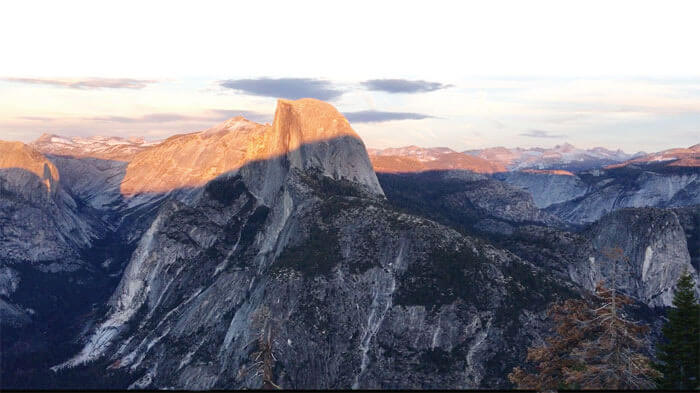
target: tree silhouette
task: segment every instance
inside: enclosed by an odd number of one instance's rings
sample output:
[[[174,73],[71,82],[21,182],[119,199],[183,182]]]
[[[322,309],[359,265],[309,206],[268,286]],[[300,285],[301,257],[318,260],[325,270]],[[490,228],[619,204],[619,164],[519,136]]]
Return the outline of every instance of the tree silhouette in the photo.
[[[565,384],[586,389],[649,389],[655,386],[653,379],[659,377],[660,373],[652,368],[650,360],[640,352],[648,346],[644,337],[650,328],[627,319],[623,306],[632,304],[633,300],[599,283],[595,292],[596,308],[589,308],[587,319],[577,321],[577,327],[594,333],[580,342],[571,352],[571,358],[576,367],[564,367]]]
[[[690,274],[685,272],[679,279],[673,301],[673,307],[668,312],[668,320],[663,329],[665,341],[657,345],[657,357],[659,361],[655,366],[664,375],[659,381],[660,388],[679,390],[687,390],[700,388],[700,306],[695,294],[695,284]]]
[[[590,308],[584,299],[570,299],[563,302],[551,304],[547,314],[556,324],[552,335],[546,338],[544,345],[528,348],[527,360],[532,366],[528,368],[530,372],[520,367],[516,367],[508,376],[509,380],[515,384],[520,389],[534,389],[540,391],[553,391],[566,388],[564,372],[567,369],[574,369],[579,367],[578,363],[571,355],[571,351],[582,343],[585,337],[591,333],[592,326],[580,326],[579,321],[590,319],[591,315]]]
[[[254,376],[262,376],[262,389],[268,390],[283,389],[273,381],[274,377],[274,365],[277,360],[274,354],[273,346],[275,329],[271,313],[268,307],[262,306],[253,313],[251,327],[256,332],[255,339],[251,344],[256,344],[257,348],[251,355],[253,363],[251,369],[255,372]],[[240,373],[241,377],[249,371],[243,369]]]

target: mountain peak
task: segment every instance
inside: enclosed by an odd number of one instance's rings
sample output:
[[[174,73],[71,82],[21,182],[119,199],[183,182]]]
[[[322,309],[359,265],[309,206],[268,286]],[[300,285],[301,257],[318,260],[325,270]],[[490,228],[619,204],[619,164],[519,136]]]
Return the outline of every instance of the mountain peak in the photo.
[[[336,108],[326,102],[309,98],[294,100],[278,99],[273,125],[269,135],[267,150],[267,157],[286,155],[292,167],[303,169],[314,167],[321,170],[323,174],[335,179],[345,178],[359,184],[372,193],[384,195],[372,167],[365,146],[358,134],[353,130],[348,121]]]
[[[39,152],[33,148],[21,142],[10,142],[0,141],[0,169],[11,170],[23,170],[32,173],[37,176],[46,187],[49,192],[55,191],[55,185],[59,180],[59,172],[55,165]],[[14,181],[20,181],[17,177]],[[21,176],[21,174],[15,176]]]
[[[129,195],[148,192],[166,192],[181,188],[199,187],[218,176],[228,172],[232,172],[253,163],[265,163],[269,168],[281,166],[270,173],[250,182],[266,190],[291,168],[305,169],[312,168],[320,169],[324,175],[334,178],[344,178],[362,185],[373,193],[383,194],[361,140],[344,117],[331,105],[315,99],[279,100],[272,125],[262,125],[237,116],[204,131],[171,137],[159,145],[137,154],[128,166],[121,188],[122,194]]]
[[[287,138],[287,150],[299,148],[303,144],[317,142],[347,136],[360,139],[359,135],[352,129],[346,118],[331,105],[322,101],[310,98],[306,98],[293,101],[279,98],[272,127],[272,133]]]
[[[251,121],[247,119],[242,116],[236,116],[221,123],[202,132],[202,137],[207,137],[218,134],[229,132],[234,132],[239,130],[248,129],[252,129],[260,126],[259,124]]]

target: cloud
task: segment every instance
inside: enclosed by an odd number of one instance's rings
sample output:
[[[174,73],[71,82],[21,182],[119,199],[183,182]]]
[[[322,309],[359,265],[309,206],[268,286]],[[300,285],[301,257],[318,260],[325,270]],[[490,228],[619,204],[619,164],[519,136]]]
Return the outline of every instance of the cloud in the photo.
[[[533,129],[519,134],[521,136],[531,137],[538,138],[560,138],[566,136],[562,134],[553,134],[548,131],[542,130]]]
[[[249,120],[262,122],[271,120],[272,115],[262,113],[253,111],[237,110],[211,109],[200,115],[185,115],[173,113],[153,113],[135,117],[119,116],[106,116],[87,118],[84,120],[126,123],[162,123],[171,122],[194,121],[214,121],[225,120],[237,116],[242,116]]]
[[[277,79],[267,78],[260,78],[256,79],[249,79],[227,80],[220,81],[219,86],[252,95],[279,98],[293,99],[308,98],[314,98],[322,100],[332,100],[341,96],[344,92],[336,87],[329,81],[319,79],[303,78],[281,78]]]
[[[33,121],[51,121],[55,120],[55,118],[39,116],[21,116],[17,118],[19,119]]]
[[[45,85],[78,89],[100,89],[104,88],[119,89],[142,89],[150,85],[158,82],[154,80],[146,80],[123,78],[98,78],[76,79],[55,79],[33,78],[2,78],[1,80],[8,82],[12,82],[28,84]]]
[[[390,93],[412,93],[429,92],[450,87],[453,86],[435,82],[431,82],[420,80],[415,81],[400,79],[376,79],[372,80],[368,80],[362,83],[367,89],[377,91],[382,91]]]
[[[418,113],[402,112],[388,112],[368,110],[366,111],[348,112],[344,114],[349,122],[362,123],[374,123],[398,120],[419,120],[433,117],[431,116]]]

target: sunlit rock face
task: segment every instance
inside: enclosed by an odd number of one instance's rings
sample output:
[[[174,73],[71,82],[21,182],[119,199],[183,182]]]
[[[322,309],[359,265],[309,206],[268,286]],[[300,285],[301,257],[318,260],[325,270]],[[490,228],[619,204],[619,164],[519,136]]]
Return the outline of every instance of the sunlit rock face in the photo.
[[[572,286],[503,251],[424,218],[398,212],[387,204],[361,141],[331,106],[312,100],[280,101],[273,125],[247,129],[243,141],[259,137],[265,142],[239,166],[198,187],[189,199],[168,198],[141,239],[112,298],[108,312],[85,338],[85,347],[72,359],[54,368],[60,373],[72,368],[98,367],[105,372],[127,372],[126,384],[132,388],[165,387],[196,389],[261,387],[251,359],[258,330],[253,324],[254,315],[269,309],[274,338],[276,382],[286,388],[465,388],[507,386],[505,375],[524,354],[528,344],[540,338],[547,302],[575,294]],[[233,131],[222,126],[222,138]]]
[[[364,149],[363,143],[343,116],[327,103],[312,99],[302,99],[297,101],[279,100],[273,125],[262,125],[239,118],[234,118],[211,129],[197,133],[180,135],[169,138],[161,144],[136,155],[127,167],[125,176],[121,184],[121,192],[125,195],[133,195],[141,193],[161,193],[179,189],[199,187],[221,174],[235,172],[245,165],[259,161],[285,160],[289,166],[304,169],[313,167],[321,170],[328,176],[356,181],[377,194],[381,191]],[[307,149],[307,144],[314,144],[314,150]]]
[[[0,141],[0,168],[3,172],[4,183],[5,187],[21,194],[27,198],[42,198],[48,193],[46,192],[55,194],[57,191],[56,187],[60,179],[58,171],[54,164],[36,150],[20,142],[10,142]],[[38,181],[45,189],[44,193],[35,194],[35,186]]]
[[[205,131],[180,135],[152,144],[109,138],[39,138],[43,155],[20,144],[7,147],[0,178],[0,319],[3,326],[3,359],[19,359],[0,371],[18,386],[83,386],[88,379],[99,387],[215,389],[261,387],[251,354],[256,350],[256,315],[269,311],[267,322],[274,331],[275,382],[286,388],[508,388],[506,375],[526,357],[526,347],[541,341],[547,327],[545,311],[550,302],[579,295],[599,279],[609,280],[612,272],[599,255],[599,248],[620,245],[632,262],[618,271],[620,286],[648,305],[666,305],[678,274],[698,259],[689,246],[697,237],[697,219],[685,209],[621,212],[603,218],[586,231],[565,232],[559,219],[535,206],[557,207],[575,200],[579,180],[589,188],[632,187],[621,177],[539,171],[529,174],[573,179],[573,185],[546,181],[536,186],[542,199],[476,170],[459,167],[449,150],[410,148],[403,152],[414,162],[446,162],[437,173],[383,174],[382,190],[362,141],[334,107],[313,99],[293,101],[279,100],[273,124],[260,125],[237,117]],[[691,172],[668,204],[691,202],[698,194]],[[574,222],[595,221],[606,210],[571,216]],[[655,193],[668,200],[660,185]],[[482,160],[464,155],[467,163]],[[551,189],[571,187],[557,194]]]
[[[47,343],[55,334],[65,328],[63,316],[79,311],[74,299],[84,299],[85,282],[96,283],[93,267],[83,257],[82,251],[91,247],[96,240],[105,234],[105,226],[90,210],[82,208],[64,184],[59,170],[49,159],[31,147],[18,142],[0,142],[0,324],[3,367],[17,367],[10,361],[13,354],[32,353],[56,343]]]
[[[89,216],[81,216],[75,201],[62,185],[59,172],[55,165],[34,149],[19,142],[0,142],[0,219],[0,258],[33,261],[49,261],[77,254],[77,248],[88,246],[99,231],[99,226]]]
[[[643,166],[656,164],[660,164],[664,166],[689,167],[700,167],[700,143],[686,148],[677,148],[665,150],[660,152],[643,155],[638,157],[621,163],[608,166],[608,169],[618,168],[628,166]]]

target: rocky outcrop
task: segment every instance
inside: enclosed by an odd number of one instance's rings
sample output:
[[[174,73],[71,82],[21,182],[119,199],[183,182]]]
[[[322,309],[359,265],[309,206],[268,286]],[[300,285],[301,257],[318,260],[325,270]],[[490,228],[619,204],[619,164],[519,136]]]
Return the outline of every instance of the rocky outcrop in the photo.
[[[62,184],[69,188],[74,196],[94,209],[104,213],[117,209],[124,200],[120,190],[120,186],[124,176],[128,162],[87,157],[57,156],[50,155],[46,156],[59,170],[62,176]]]
[[[59,175],[55,165],[48,160],[42,154],[28,146],[20,142],[10,142],[0,141],[0,168],[3,174],[5,189],[9,192],[21,193],[22,197],[27,199],[36,198],[39,200],[45,199],[47,193],[56,195],[57,190],[57,185],[59,181]],[[37,181],[45,188],[44,192],[34,193],[37,185]]]
[[[678,218],[681,225],[685,233],[687,245],[691,260],[691,263],[696,270],[700,272],[700,205],[699,205],[685,207],[672,209]]]
[[[330,105],[314,99],[303,99],[296,101],[279,100],[273,125],[262,125],[239,118],[235,118],[211,129],[197,133],[181,135],[169,138],[160,145],[137,154],[128,166],[121,187],[122,194],[130,196],[142,193],[166,193],[174,190],[200,187],[221,174],[233,173],[248,164],[258,162],[284,161],[293,167],[319,169],[332,178],[353,180],[367,187],[368,191],[382,193],[364,149],[364,145],[345,118]],[[280,179],[265,179],[273,184]],[[315,146],[312,152],[306,147],[311,144]],[[265,176],[275,176],[278,174],[270,172]]]
[[[88,340],[84,350],[67,365],[90,361],[134,374],[133,387],[174,387],[195,389],[259,387],[251,357],[257,332],[252,320],[266,309],[275,332],[276,382],[287,388],[407,388],[504,386],[503,375],[523,353],[528,341],[537,337],[544,304],[558,296],[569,296],[569,288],[507,253],[478,243],[431,221],[387,210],[381,199],[352,196],[353,185],[295,171],[288,177],[277,202],[269,207],[253,196],[241,177],[225,177],[208,184],[196,205],[168,202],[141,241],[112,300],[111,311]]]
[[[453,153],[473,163],[481,159],[440,149],[409,148],[404,152],[426,168],[436,165],[442,170],[380,175],[381,186],[360,138],[335,108],[314,99],[279,101],[273,125],[260,125],[237,117],[205,131],[175,136],[157,144],[98,138],[87,144],[76,138],[45,137],[35,144],[51,154],[44,155],[21,144],[2,146],[0,181],[0,314],[3,326],[0,378],[10,387],[90,387],[204,389],[261,387],[254,358],[261,330],[272,332],[273,380],[285,388],[510,388],[505,376],[526,357],[526,347],[540,342],[548,324],[544,311],[550,302],[580,294],[600,279],[610,280],[612,269],[600,256],[603,249],[619,245],[630,259],[615,274],[621,288],[649,306],[667,306],[678,274],[694,264],[698,212],[692,208],[618,210],[581,232],[567,232],[550,210],[575,223],[586,223],[611,210],[647,199],[664,206],[683,206],[698,198],[697,181],[691,169],[641,170],[628,166],[595,173],[532,172],[517,179],[523,189],[452,163]],[[571,203],[590,199],[591,206],[579,210]],[[565,175],[566,180],[533,176]],[[574,154],[565,145],[560,154]]]
[[[617,287],[643,302],[652,306],[671,306],[674,290],[679,277],[685,271],[691,272],[697,284],[698,276],[691,262],[684,230],[677,216],[673,211],[649,208],[643,209],[622,209],[604,217],[585,232],[585,236],[590,239],[594,253],[585,261],[570,265],[569,269],[572,279],[590,289],[594,288],[596,282],[602,279],[611,280],[616,269],[617,275]],[[622,250],[626,260],[614,263],[604,253],[606,249],[612,249],[617,247]]]
[[[531,226],[517,228],[511,237],[503,239],[499,243],[521,257],[571,280],[590,290],[594,289],[599,280],[611,286],[615,275],[616,287],[640,302],[652,307],[670,307],[677,280],[684,271],[691,273],[697,281],[697,270],[692,264],[690,252],[695,234],[687,234],[682,223],[693,219],[689,208],[679,210],[648,208],[625,208],[607,215],[580,233],[567,232],[554,228]],[[616,247],[621,250],[623,258],[615,263],[607,254]],[[694,207],[693,216],[700,214]]]
[[[507,183],[520,188],[530,193],[536,206],[541,209],[548,207],[554,204],[570,201],[585,195],[589,187],[577,176],[570,173],[566,174],[543,172],[516,171],[499,175],[498,177]]]
[[[566,175],[543,173],[513,172],[498,175],[497,178],[531,193],[537,206],[571,224],[582,225],[590,224],[610,212],[627,207],[679,207],[700,204],[700,172],[694,167],[660,167],[643,169],[627,166],[620,168],[584,172],[573,175]]]
[[[578,224],[585,224],[593,222],[607,213],[626,207],[676,207],[700,204],[700,173],[693,170],[687,170],[668,172],[655,172],[620,169],[620,173],[614,170],[605,172],[599,176],[584,175],[584,181],[589,184],[589,191],[584,195],[574,199],[549,206],[546,210],[568,222]]]
[[[76,250],[81,247],[87,247],[100,231],[99,223],[87,215],[81,214],[75,201],[60,182],[60,175],[55,165],[40,153],[28,146],[18,142],[14,143],[0,142],[0,258],[7,260],[29,261],[34,262],[49,261],[77,255]]]
[[[538,223],[542,225],[564,225],[557,218],[537,208],[534,203],[530,194],[513,186],[470,171],[432,171],[423,173],[403,174],[394,174],[382,173],[378,175],[390,203],[400,209],[405,209],[448,225],[470,231],[493,234],[511,234],[516,226]]]
[[[301,104],[281,101],[268,143],[295,148],[265,160],[255,160],[209,181],[187,200],[169,199],[140,240],[105,315],[86,338],[84,347],[73,359],[55,368],[59,374],[96,366],[104,372],[128,372],[127,384],[134,388],[168,387],[189,389],[254,388],[261,385],[252,357],[261,323],[274,331],[275,382],[286,388],[465,388],[507,386],[504,376],[525,353],[526,345],[540,337],[545,306],[550,300],[574,295],[573,287],[507,253],[431,221],[394,210],[384,198],[361,142],[345,132],[329,140],[314,133],[345,126],[331,110],[309,100]],[[260,146],[277,152],[278,147]]]
[[[105,293],[114,287],[114,278],[108,275],[120,274],[119,262],[111,263],[120,252],[120,243],[112,240],[102,258],[95,251],[103,246],[109,234],[108,225],[100,218],[100,214],[73,194],[59,168],[48,158],[29,146],[18,143],[0,143],[0,242],[0,346],[1,378],[4,387],[11,386],[23,387],[44,386],[34,373],[38,370],[47,370],[51,363],[59,360],[69,352],[70,342],[79,331],[86,315],[96,303],[105,301]]]

